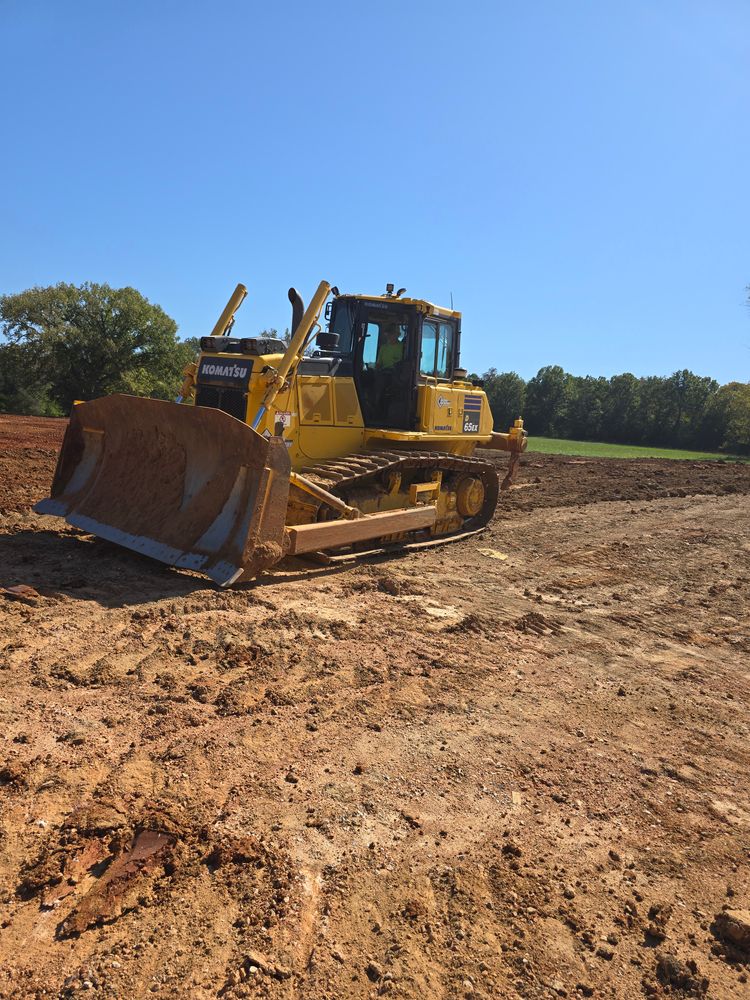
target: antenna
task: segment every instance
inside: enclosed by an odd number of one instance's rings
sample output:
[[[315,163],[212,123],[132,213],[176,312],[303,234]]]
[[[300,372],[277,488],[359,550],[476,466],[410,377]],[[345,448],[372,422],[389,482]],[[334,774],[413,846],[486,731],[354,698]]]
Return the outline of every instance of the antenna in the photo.
[[[450,294],[451,306],[451,307],[452,312],[454,307],[453,304],[453,294],[451,290]]]

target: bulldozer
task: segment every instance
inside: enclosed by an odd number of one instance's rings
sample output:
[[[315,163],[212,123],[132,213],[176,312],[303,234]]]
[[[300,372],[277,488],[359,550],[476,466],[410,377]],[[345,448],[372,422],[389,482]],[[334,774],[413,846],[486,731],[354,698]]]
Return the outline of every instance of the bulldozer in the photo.
[[[461,312],[409,297],[389,283],[381,295],[343,294],[323,280],[306,308],[297,290],[289,289],[292,317],[288,342],[269,336],[243,338],[232,336],[236,313],[248,290],[238,284],[210,335],[200,339],[200,355],[185,369],[182,390],[175,402],[117,394],[74,404],[48,497],[35,505],[36,512],[61,517],[77,528],[173,566],[202,573],[223,587],[257,576],[287,556],[306,556],[323,560],[366,549],[434,543],[483,529],[494,513],[500,488],[511,485],[527,439],[520,416],[507,433],[495,432],[486,393],[460,366]],[[509,452],[509,471],[501,485],[495,464],[474,455],[477,446]]]

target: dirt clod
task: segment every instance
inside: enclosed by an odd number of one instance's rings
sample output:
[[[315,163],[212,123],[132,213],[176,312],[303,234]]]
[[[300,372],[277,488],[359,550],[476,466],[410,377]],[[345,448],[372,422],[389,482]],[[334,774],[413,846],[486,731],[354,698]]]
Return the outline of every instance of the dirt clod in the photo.
[[[368,978],[372,982],[378,982],[383,976],[382,968],[376,963],[371,961],[365,966],[365,972]]]
[[[658,903],[651,906],[648,912],[649,923],[646,929],[646,937],[660,943],[667,937],[667,925],[672,915],[672,904]]]
[[[684,962],[672,953],[660,955],[657,961],[657,979],[664,986],[669,988],[672,992],[691,997],[702,997],[707,994],[709,983],[709,978],[700,975],[696,962],[692,959]]]
[[[746,954],[750,960],[750,910],[723,910],[716,914],[712,927],[715,936],[738,951]]]

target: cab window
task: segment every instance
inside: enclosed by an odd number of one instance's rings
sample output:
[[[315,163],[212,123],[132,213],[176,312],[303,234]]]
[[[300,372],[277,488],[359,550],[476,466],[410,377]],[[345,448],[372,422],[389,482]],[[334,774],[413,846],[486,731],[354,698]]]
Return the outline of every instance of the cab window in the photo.
[[[424,321],[422,329],[422,343],[420,365],[420,373],[424,375],[434,376],[435,372],[435,365],[436,349],[438,337],[438,331],[437,324],[430,321]]]
[[[388,369],[408,357],[408,343],[409,317],[404,314],[385,313],[381,311],[368,310],[367,323],[363,325],[364,339],[362,354],[362,361],[364,368]]]
[[[438,334],[436,368],[436,374],[438,378],[447,378],[452,376],[453,334],[453,328],[452,324],[445,322],[440,322],[438,326]]]
[[[364,367],[375,367],[377,357],[380,334],[380,327],[378,323],[368,322],[366,328],[365,339],[362,359]]]
[[[452,369],[454,334],[453,323],[441,321],[424,320],[422,330],[422,343],[420,365],[420,374],[444,379],[452,377]]]

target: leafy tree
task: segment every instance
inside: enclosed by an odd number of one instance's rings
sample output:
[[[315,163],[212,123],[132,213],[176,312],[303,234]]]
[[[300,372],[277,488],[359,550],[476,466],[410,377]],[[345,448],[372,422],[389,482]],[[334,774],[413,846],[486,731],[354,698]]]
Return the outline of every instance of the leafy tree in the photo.
[[[587,376],[582,378],[570,376],[568,386],[568,401],[565,425],[565,431],[572,439],[600,440],[603,433],[604,415],[609,386],[607,378]]]
[[[638,443],[668,446],[674,443],[673,433],[677,417],[674,395],[666,390],[664,377],[652,376],[640,380],[640,405],[638,436]]]
[[[49,397],[49,387],[36,367],[34,357],[24,345],[8,343],[0,344],[0,412],[28,413],[45,416],[54,416],[63,415],[60,409]]]
[[[558,365],[543,367],[528,383],[526,390],[525,421],[530,433],[542,436],[560,436],[564,431],[567,414],[570,376]]]
[[[723,387],[718,391],[723,391],[727,399],[727,421],[725,435],[722,447],[728,451],[743,454],[750,454],[750,384],[734,382]]]
[[[700,429],[709,399],[719,388],[718,382],[710,378],[700,377],[685,369],[674,373],[666,382],[665,388],[674,412],[674,421],[669,438],[678,444],[688,444],[694,441]]]
[[[750,384],[733,382],[719,388],[711,398],[704,417],[703,428],[704,438],[707,447],[718,447],[731,453],[750,454]]]
[[[482,377],[489,404],[493,414],[495,429],[506,431],[512,424],[515,419],[523,415],[526,392],[526,382],[515,372],[498,373],[495,368],[490,368]]]
[[[66,413],[75,398],[88,399],[120,391],[169,398],[174,395],[185,360],[192,356],[192,349],[181,346],[176,337],[177,325],[159,306],[151,303],[133,288],[114,289],[105,284],[86,283],[80,286],[61,284],[0,297],[0,328],[12,346],[19,346],[33,363],[39,382],[48,386],[50,399]]]
[[[200,342],[200,338],[196,337],[189,337],[177,342],[177,348],[180,358],[185,358],[184,363],[194,360],[196,356],[201,351]]]
[[[640,415],[640,380],[630,373],[613,376],[609,381],[609,389],[606,396],[602,421],[602,433],[606,441],[632,443],[641,439],[642,429]]]

